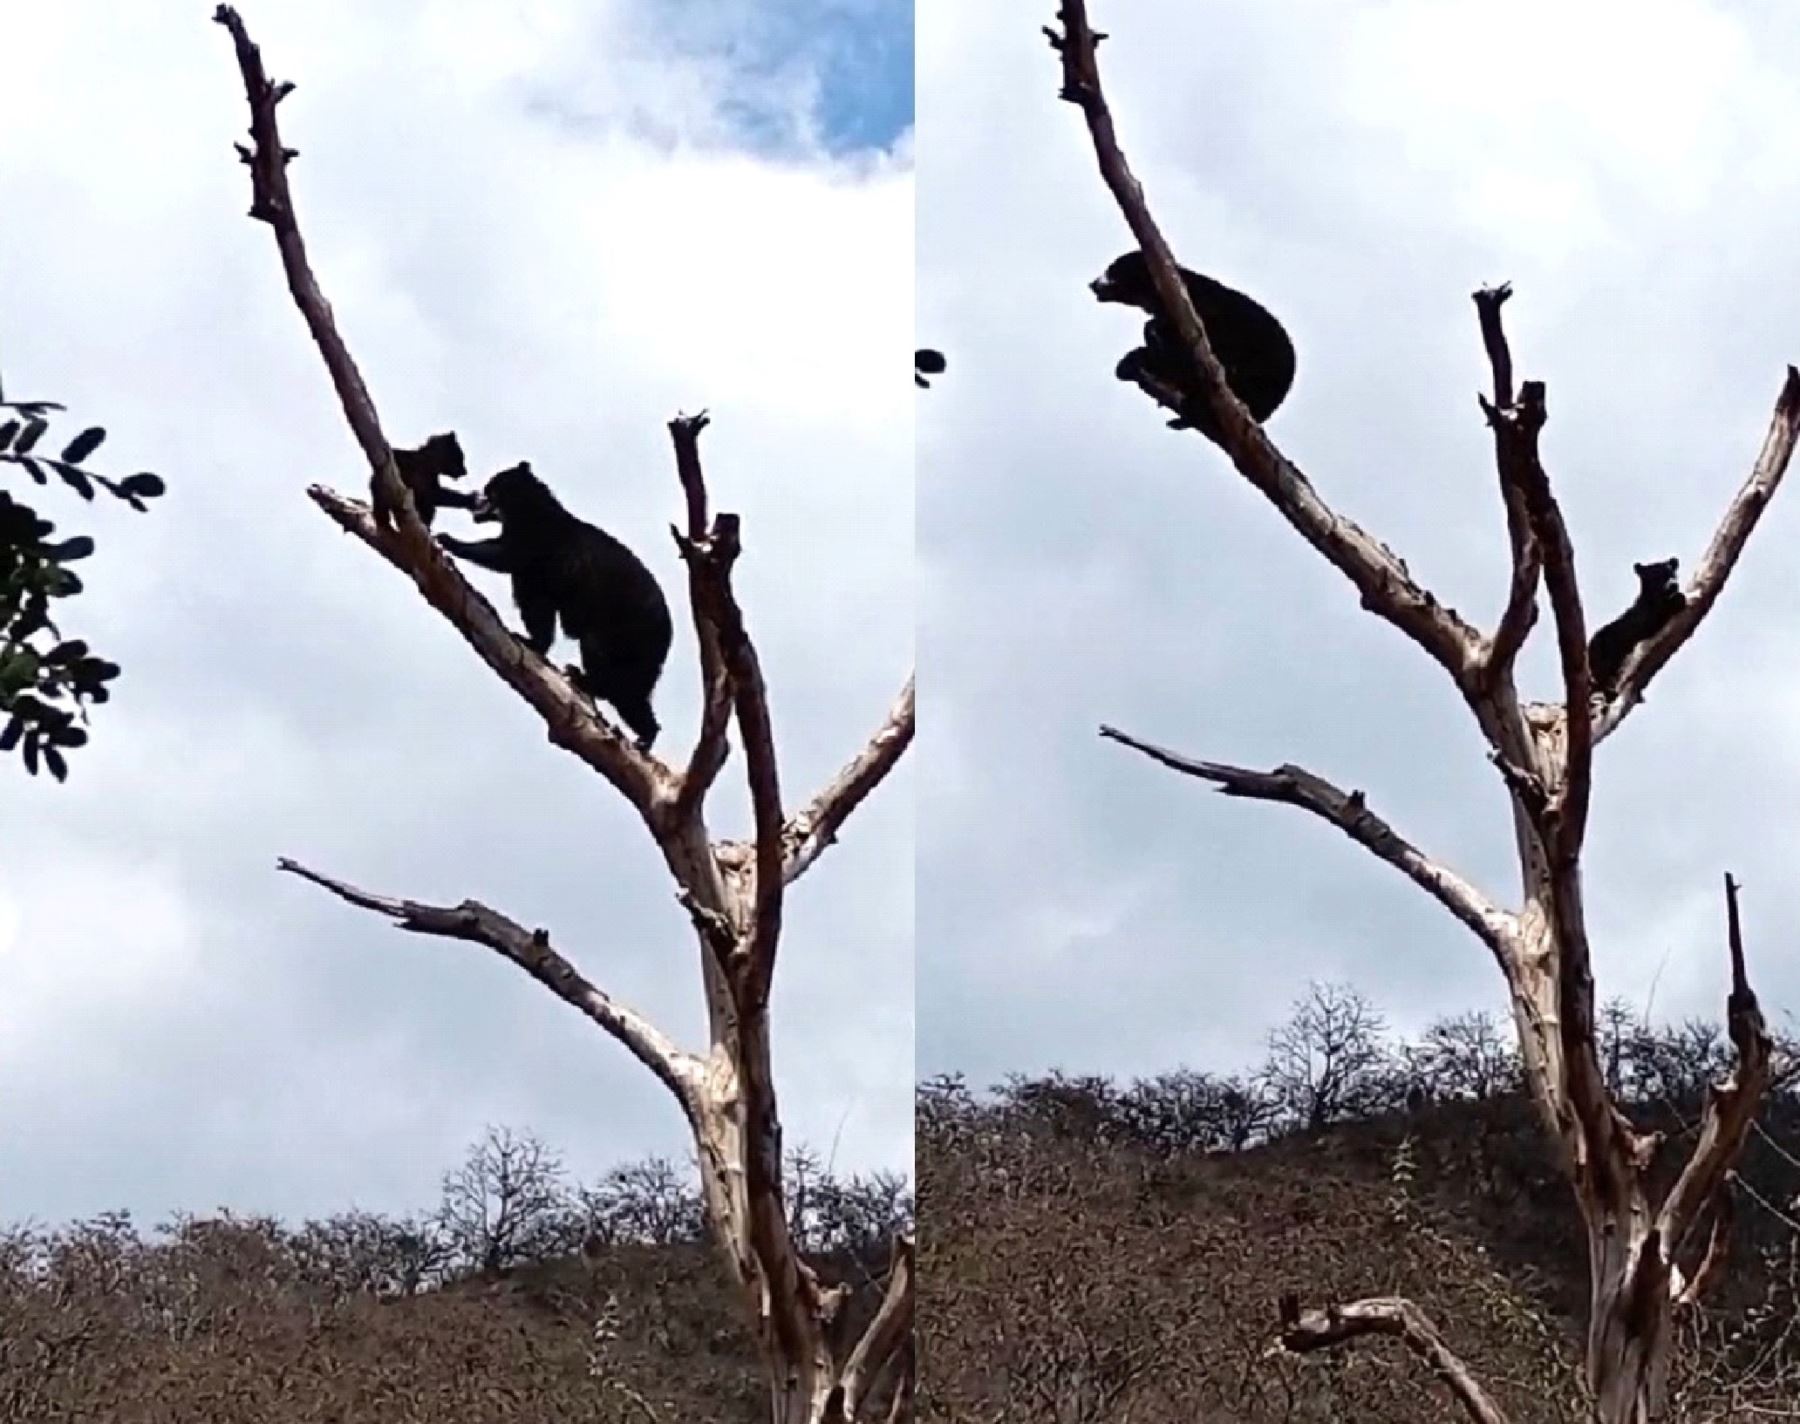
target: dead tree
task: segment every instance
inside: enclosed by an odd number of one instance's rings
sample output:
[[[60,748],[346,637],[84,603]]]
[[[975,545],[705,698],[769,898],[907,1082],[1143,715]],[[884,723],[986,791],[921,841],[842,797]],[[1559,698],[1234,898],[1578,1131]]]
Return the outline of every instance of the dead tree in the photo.
[[[1800,372],[1789,368],[1761,451],[1687,586],[1685,609],[1628,657],[1611,697],[1594,688],[1572,545],[1539,454],[1547,406],[1542,382],[1515,383],[1500,312],[1509,288],[1483,289],[1474,298],[1495,385],[1481,404],[1491,431],[1510,538],[1512,578],[1495,632],[1485,635],[1420,584],[1391,550],[1329,505],[1231,393],[1142,191],[1120,150],[1100,79],[1085,0],[1061,0],[1058,30],[1045,29],[1061,64],[1061,97],[1082,109],[1102,175],[1141,249],[1192,366],[1190,390],[1138,381],[1164,406],[1203,398],[1222,429],[1221,446],[1237,470],[1358,592],[1363,607],[1396,628],[1444,670],[1473,715],[1507,791],[1522,888],[1516,908],[1507,908],[1405,838],[1353,792],[1292,764],[1261,771],[1181,756],[1106,727],[1102,734],[1234,796],[1286,803],[1322,819],[1404,874],[1472,931],[1488,948],[1505,979],[1531,1093],[1570,1177],[1588,1239],[1591,1286],[1585,1362],[1594,1418],[1602,1424],[1643,1424],[1662,1416],[1675,1313],[1698,1299],[1722,1270],[1732,1175],[1768,1081],[1770,1043],[1745,967],[1735,883],[1726,877],[1730,986],[1727,1007],[1735,1068],[1713,1085],[1694,1147],[1666,1192],[1651,1182],[1661,1137],[1635,1129],[1609,1092],[1595,1045],[1595,999],[1580,877],[1594,753],[1642,701],[1644,690],[1710,611],[1788,465],[1800,426]],[[1432,1364],[1474,1420],[1499,1421],[1501,1413],[1414,1305],[1373,1299],[1304,1312],[1291,1300],[1282,1311],[1282,1341],[1295,1350],[1318,1348],[1370,1331],[1399,1335]],[[1522,702],[1515,681],[1515,659],[1536,621],[1540,587],[1548,593],[1560,659],[1562,696],[1552,703]]]
[[[398,515],[393,530],[379,527],[368,506],[319,485],[308,492],[326,514],[412,580],[422,595],[542,720],[550,739],[608,781],[632,805],[662,854],[697,941],[709,1028],[705,1049],[687,1049],[585,977],[542,929],[531,929],[477,901],[435,905],[378,895],[284,859],[279,866],[413,932],[484,944],[534,977],[637,1057],[669,1090],[693,1131],[711,1231],[727,1258],[767,1364],[774,1424],[850,1424],[873,1417],[878,1398],[904,1396],[913,1294],[910,1238],[896,1241],[884,1297],[868,1330],[851,1340],[844,1317],[847,1287],[823,1285],[790,1238],[783,1194],[780,1121],[772,1069],[768,1011],[786,888],[815,864],[848,817],[894,768],[913,738],[915,716],[911,677],[876,733],[829,785],[793,815],[784,813],[764,678],[731,579],[740,544],[737,516],[711,513],[698,447],[707,416],[679,416],[669,423],[686,525],[674,531],[687,571],[705,699],[699,735],[684,766],[671,766],[635,748],[552,666],[512,634],[420,523],[366,388],[308,262],[285,170],[294,156],[278,132],[276,108],[295,86],[271,81],[237,11],[222,4],[213,17],[230,31],[251,114],[251,144],[238,150],[253,179],[250,216],[273,228],[289,289],[321,353],[347,419],[374,475],[374,493]],[[750,841],[714,840],[705,819],[705,800],[726,763],[732,722],[736,721],[755,820]]]

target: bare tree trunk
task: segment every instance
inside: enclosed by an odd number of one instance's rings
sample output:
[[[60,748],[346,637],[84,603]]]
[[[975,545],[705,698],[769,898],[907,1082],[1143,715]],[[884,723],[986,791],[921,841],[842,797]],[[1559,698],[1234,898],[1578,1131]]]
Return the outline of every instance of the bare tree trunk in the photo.
[[[637,813],[662,854],[696,939],[709,1027],[705,1050],[684,1050],[640,1013],[598,988],[538,931],[471,899],[449,907],[377,895],[285,859],[280,866],[412,932],[482,943],[530,974],[631,1052],[669,1089],[694,1134],[710,1228],[729,1265],[767,1366],[774,1424],[854,1424],[874,1418],[880,1399],[911,1400],[906,1378],[913,1291],[911,1241],[898,1240],[879,1312],[858,1340],[845,1339],[846,1286],[823,1286],[790,1237],[782,1177],[781,1124],[772,1068],[768,1013],[786,889],[816,863],[849,815],[895,766],[912,741],[916,711],[911,677],[877,731],[829,785],[791,817],[783,811],[767,691],[731,578],[741,548],[737,515],[711,512],[698,450],[707,415],[679,416],[668,424],[687,518],[675,537],[686,564],[704,694],[701,730],[684,768],[667,765],[622,736],[560,672],[512,634],[431,538],[398,474],[372,401],[308,263],[285,173],[294,153],[283,146],[274,111],[294,86],[271,82],[236,10],[221,4],[214,17],[231,32],[251,112],[251,145],[238,150],[253,179],[252,216],[273,228],[290,291],[306,321],[373,474],[376,502],[398,517],[389,529],[367,507],[319,485],[308,493],[330,517],[411,578],[421,593],[542,719],[551,738],[615,787]],[[750,841],[714,840],[705,820],[705,802],[727,760],[732,724],[738,729],[755,821]]]
[[[1207,402],[1232,465],[1359,593],[1363,607],[1401,631],[1448,674],[1489,745],[1489,756],[1508,790],[1521,882],[1520,907],[1509,911],[1409,841],[1369,808],[1365,797],[1291,764],[1267,772],[1190,758],[1105,727],[1102,734],[1234,796],[1287,803],[1326,821],[1404,874],[1482,940],[1505,978],[1531,1094],[1560,1149],[1587,1235],[1591,1286],[1585,1372],[1597,1424],[1646,1424],[1663,1417],[1676,1312],[1696,1300],[1723,1268],[1731,1175],[1769,1081],[1770,1042],[1745,967],[1735,882],[1726,877],[1731,986],[1727,1002],[1735,1071],[1713,1087],[1697,1140],[1673,1188],[1655,1193],[1650,1172],[1663,1138],[1633,1128],[1609,1091],[1597,1048],[1593,982],[1580,875],[1595,749],[1640,704],[1646,687],[1715,603],[1753,528],[1783,478],[1800,431],[1800,371],[1789,367],[1762,450],[1684,591],[1682,609],[1630,652],[1611,690],[1594,686],[1572,544],[1540,458],[1539,437],[1548,416],[1541,382],[1516,384],[1501,317],[1507,286],[1476,292],[1477,315],[1494,380],[1493,398],[1482,402],[1493,436],[1513,562],[1505,610],[1488,637],[1420,585],[1393,551],[1330,506],[1268,437],[1228,386],[1171,253],[1122,154],[1100,80],[1085,0],[1063,0],[1049,41],[1061,57],[1062,97],[1084,113],[1100,171],[1147,261],[1160,303],[1188,351],[1192,379],[1175,386],[1140,371],[1133,379],[1158,402],[1177,412],[1196,397]],[[1292,1349],[1317,1348],[1368,1333],[1398,1334],[1434,1362],[1474,1418],[1502,1419],[1492,1401],[1466,1391],[1441,1339],[1409,1302],[1366,1301],[1328,1309],[1321,1322],[1285,1309],[1283,1341]],[[1551,601],[1564,692],[1556,703],[1523,704],[1513,676],[1517,656],[1538,618],[1540,591]],[[1691,1275],[1678,1262],[1708,1214],[1713,1225]]]

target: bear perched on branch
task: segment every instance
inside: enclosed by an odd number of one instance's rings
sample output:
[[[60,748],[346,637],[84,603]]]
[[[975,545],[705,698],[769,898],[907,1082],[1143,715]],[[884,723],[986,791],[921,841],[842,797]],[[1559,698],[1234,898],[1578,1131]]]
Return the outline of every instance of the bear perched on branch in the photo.
[[[1677,579],[1678,559],[1672,557],[1662,561],[1633,564],[1641,586],[1636,597],[1624,613],[1594,634],[1587,649],[1590,672],[1595,689],[1605,695],[1614,692],[1624,665],[1636,648],[1656,635],[1687,605]]]
[[[1179,269],[1189,296],[1229,386],[1259,424],[1266,421],[1286,398],[1296,375],[1296,355],[1290,339],[1279,321],[1255,300],[1204,275]],[[1163,312],[1144,254],[1135,250],[1117,258],[1089,288],[1100,302],[1134,306],[1152,316],[1144,330],[1144,345],[1126,354],[1114,371],[1118,379],[1134,383],[1140,375],[1183,394],[1172,429],[1195,428],[1215,443],[1220,443],[1219,427],[1198,388],[1197,376],[1173,318]]]
[[[393,455],[398,473],[409,491],[421,522],[429,529],[439,507],[447,506],[471,509],[476,501],[472,494],[445,486],[441,481],[463,479],[467,473],[465,457],[458,438],[452,431],[432,435],[417,449],[394,448]],[[393,529],[392,513],[380,497],[378,488],[372,487],[374,516],[383,529]]]
[[[587,695],[610,704],[648,752],[660,729],[650,701],[671,645],[673,621],[656,578],[635,554],[612,536],[568,512],[526,462],[495,474],[472,504],[475,521],[500,523],[497,538],[473,543],[442,534],[438,542],[454,554],[481,567],[511,575],[514,598],[526,630],[526,643],[541,656],[548,656],[560,619],[563,633],[579,645],[582,665],[568,674]]]

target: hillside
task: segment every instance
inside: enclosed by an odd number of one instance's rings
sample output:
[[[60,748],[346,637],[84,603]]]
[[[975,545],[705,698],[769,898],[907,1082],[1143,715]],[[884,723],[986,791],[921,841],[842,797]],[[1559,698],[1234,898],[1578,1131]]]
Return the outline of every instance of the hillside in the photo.
[[[1424,1061],[1415,1046],[1364,1057],[1354,1073],[1313,1073],[1314,1083],[1362,1080],[1367,1110],[1355,1115],[1341,1102],[1313,1126],[1276,1061],[1236,1089],[1261,1091],[1269,1116],[1239,1151],[1219,1144],[1218,1081],[1182,1073],[1123,1088],[1098,1078],[1015,1079],[989,1095],[974,1095],[953,1078],[922,1089],[919,1131],[921,1421],[1043,1421],[1047,1424],[1243,1424],[1265,1421],[1377,1421],[1392,1424],[1463,1419],[1425,1370],[1394,1341],[1367,1341],[1300,1359],[1272,1350],[1280,1293],[1295,1290],[1308,1305],[1395,1293],[1419,1303],[1520,1424],[1558,1424],[1578,1418],[1578,1342],[1585,1305],[1585,1255],[1568,1192],[1537,1119],[1503,1073],[1488,1097],[1388,1106]],[[1785,1090],[1770,1106],[1740,1184],[1729,1288],[1684,1330],[1700,1344],[1676,1382],[1683,1421],[1800,1419],[1800,1275],[1790,1203],[1800,1188],[1800,1101]],[[1621,1088],[1644,1116],[1678,1114],[1681,1103],[1631,1096],[1684,1029],[1641,1036],[1620,1056]],[[1170,1141],[1172,1120],[1194,1128],[1189,1142]]]
[[[354,1211],[296,1226],[228,1215],[181,1219],[143,1234],[121,1213],[51,1229],[21,1226],[0,1232],[0,1422],[117,1424],[490,1424],[756,1424],[767,1417],[767,1390],[742,1310],[714,1248],[701,1238],[698,1192],[679,1170],[657,1160],[618,1167],[592,1186],[569,1186],[554,1154],[530,1137],[494,1130],[446,1180],[443,1199],[432,1213],[397,1220]],[[824,1279],[853,1283],[853,1322],[872,1312],[888,1262],[888,1233],[911,1218],[905,1183],[882,1176],[835,1178],[798,1152],[788,1164],[795,1203],[790,1225]]]

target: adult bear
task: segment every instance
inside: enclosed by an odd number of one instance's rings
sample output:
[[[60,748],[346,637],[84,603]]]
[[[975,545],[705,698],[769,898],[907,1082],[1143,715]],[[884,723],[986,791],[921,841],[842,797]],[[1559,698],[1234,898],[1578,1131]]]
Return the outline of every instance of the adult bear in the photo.
[[[1255,300],[1202,274],[1178,269],[1213,351],[1224,371],[1227,384],[1260,425],[1286,400],[1297,371],[1293,344],[1279,321]],[[1172,318],[1164,313],[1142,251],[1133,251],[1115,259],[1089,289],[1100,302],[1128,305],[1151,314],[1144,330],[1144,344],[1121,359],[1115,373],[1120,380],[1133,381],[1140,374],[1184,393],[1173,428],[1195,428],[1216,444],[1222,439],[1208,403],[1199,395],[1194,367]]]
[[[648,752],[660,729],[650,701],[672,642],[672,624],[668,605],[654,576],[635,554],[612,536],[570,513],[524,461],[491,477],[470,511],[477,522],[499,522],[498,537],[474,543],[442,534],[438,540],[448,551],[481,567],[509,575],[529,646],[541,656],[548,656],[560,619],[563,633],[579,645],[582,663],[569,674],[588,695],[610,704]]]

